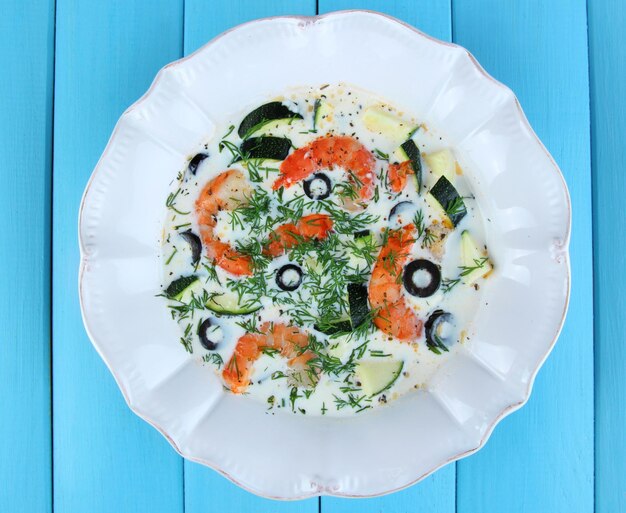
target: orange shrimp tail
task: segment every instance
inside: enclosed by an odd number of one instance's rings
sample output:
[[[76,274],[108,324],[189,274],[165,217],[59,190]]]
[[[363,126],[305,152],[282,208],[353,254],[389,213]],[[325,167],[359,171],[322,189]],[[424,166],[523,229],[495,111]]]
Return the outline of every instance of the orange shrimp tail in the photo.
[[[323,169],[330,169],[337,165],[353,173],[359,183],[359,196],[361,200],[367,200],[371,198],[374,192],[375,164],[375,158],[372,153],[355,138],[348,136],[335,136],[331,135],[318,138],[308,145],[297,150],[287,157],[280,166],[280,175],[272,186],[274,190],[284,187],[288,188],[296,183],[305,179],[312,174]]]
[[[264,337],[259,334],[253,334],[247,333],[238,340],[234,353],[222,372],[222,376],[226,385],[231,389],[231,391],[238,394],[243,393],[249,384],[253,362],[260,356],[260,347],[263,343]]]
[[[388,170],[388,177],[390,186],[393,192],[398,193],[402,191],[406,185],[408,175],[414,174],[410,161],[406,161],[399,164],[395,163],[390,164]]]
[[[229,245],[225,243],[215,240],[211,237],[205,237],[203,232],[203,242],[205,246],[207,256],[218,266],[234,275],[241,276],[247,276],[252,275],[252,261],[249,256],[240,254]]]
[[[415,227],[411,224],[397,230],[390,232],[386,245],[381,249],[372,273],[368,293],[371,308],[377,310],[373,322],[380,330],[389,335],[408,342],[421,336],[423,323],[406,303],[402,294],[400,277],[411,246],[415,242],[414,235]]]
[[[405,303],[403,299],[393,303],[382,307],[373,321],[378,328],[385,333],[404,341],[409,341],[420,337],[422,332],[423,323],[409,307]]]

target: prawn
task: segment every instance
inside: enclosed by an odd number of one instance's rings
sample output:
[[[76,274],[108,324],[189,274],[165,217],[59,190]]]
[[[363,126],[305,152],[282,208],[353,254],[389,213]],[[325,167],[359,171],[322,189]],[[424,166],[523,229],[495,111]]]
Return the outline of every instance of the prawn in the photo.
[[[415,227],[410,224],[396,230],[390,231],[386,245],[381,249],[373,269],[368,292],[369,301],[372,309],[376,311],[373,322],[380,330],[403,341],[407,341],[418,338],[421,334],[423,323],[408,305],[402,294],[400,277],[411,247],[415,241],[414,235]]]
[[[333,223],[329,216],[324,214],[312,214],[303,217],[295,224],[289,223],[279,226],[275,231],[270,234],[264,253],[270,256],[275,257],[282,255],[287,250],[302,242],[314,239],[325,239],[333,227]]]
[[[402,191],[406,184],[408,176],[414,174],[414,171],[410,161],[405,161],[401,163],[391,163],[388,168],[388,174],[389,186],[394,193],[398,193]]]
[[[215,232],[218,213],[223,210],[231,210],[246,204],[252,192],[252,188],[242,172],[234,169],[228,169],[209,181],[202,190],[196,202],[197,219],[200,229],[200,233],[207,255],[215,264],[234,275],[243,276],[251,276],[253,269],[253,263],[250,256],[242,254],[228,244],[219,240]],[[286,223],[280,226],[270,234],[268,246],[265,253],[275,258],[302,241],[325,238],[332,229],[333,223],[329,216],[322,214],[312,214],[301,218],[297,224]]]
[[[291,154],[281,163],[279,176],[273,184],[273,189],[277,191],[281,186],[287,188],[305,179],[314,173],[323,169],[329,169],[335,166],[342,167],[350,173],[350,180],[358,190],[358,195],[361,202],[371,199],[374,193],[375,167],[375,157],[366,147],[353,137],[328,135],[318,138],[306,146],[298,149]]]
[[[281,356],[288,359],[288,365],[299,377],[295,380],[300,383],[316,383],[316,371],[307,364],[316,356],[312,351],[306,349],[308,342],[308,335],[296,327],[283,324],[277,324],[266,322],[259,327],[258,333],[246,333],[238,340],[233,354],[222,373],[223,380],[233,393],[239,394],[244,393],[250,382],[254,364],[260,357],[264,349],[269,348],[278,351]]]
[[[252,275],[252,263],[251,258],[238,252],[228,244],[220,241],[217,237],[214,230],[217,223],[217,214],[223,210],[232,210],[241,205],[246,203],[252,191],[251,186],[241,171],[233,169],[228,169],[209,181],[202,190],[195,204],[198,224],[200,228],[200,233],[208,258],[221,268],[235,275]]]

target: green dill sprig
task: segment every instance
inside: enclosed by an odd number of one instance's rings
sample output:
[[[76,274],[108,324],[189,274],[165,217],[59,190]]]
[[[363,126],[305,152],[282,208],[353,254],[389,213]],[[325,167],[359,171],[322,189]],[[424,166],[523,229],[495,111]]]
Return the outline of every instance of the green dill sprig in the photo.
[[[413,223],[416,228],[417,234],[417,239],[421,238],[424,234],[426,230],[425,222],[423,212],[421,209],[418,209],[415,214],[413,218]]]
[[[185,328],[183,337],[180,338],[180,342],[188,353],[193,354],[192,337],[193,335],[191,331],[192,329],[192,324],[187,324],[186,328]]]
[[[461,270],[460,275],[462,277],[466,276],[479,269],[484,268],[489,259],[488,257],[484,257],[479,259],[474,259],[474,266],[460,266],[459,269]]]
[[[174,257],[178,251],[178,250],[175,246],[174,249],[170,256],[168,258],[165,262],[165,265],[169,265]]]
[[[437,241],[437,237],[430,229],[426,228],[424,231],[423,239],[422,243],[424,247],[429,248]]]
[[[222,367],[224,363],[223,359],[220,354],[212,352],[208,354],[207,354],[202,357],[203,362],[212,364],[216,366],[218,370]]]
[[[221,285],[221,283],[215,266],[214,265],[210,265],[203,263],[202,266],[205,270],[207,274],[207,278],[205,282],[208,283],[211,281],[215,282],[220,285]]]
[[[179,187],[174,193],[170,193],[167,198],[165,203],[167,208],[175,212],[180,215],[188,215],[192,212],[185,212],[181,211],[176,208],[176,201],[179,194],[181,193],[182,189]]]
[[[442,290],[445,294],[449,292],[461,281],[460,278],[448,279],[447,278],[442,280],[441,285]]]
[[[461,197],[457,197],[447,203],[445,207],[445,210],[448,216],[452,216],[457,215],[467,210]]]
[[[389,161],[389,154],[383,152],[377,148],[376,147],[373,151],[374,154],[377,159],[385,161]]]
[[[354,393],[348,393],[345,399],[337,396],[333,394],[334,400],[337,410],[349,407],[355,410],[355,413],[358,413],[366,409],[371,408],[371,404],[362,404],[367,401],[367,395],[357,395]]]

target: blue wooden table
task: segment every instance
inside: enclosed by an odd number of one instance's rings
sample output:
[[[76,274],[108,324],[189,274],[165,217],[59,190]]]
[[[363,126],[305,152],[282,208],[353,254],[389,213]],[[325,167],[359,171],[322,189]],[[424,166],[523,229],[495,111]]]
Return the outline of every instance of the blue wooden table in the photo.
[[[626,2],[619,0],[493,0],[0,0],[0,291],[0,513],[148,512],[153,513],[248,512],[508,512],[616,513],[626,511],[626,218],[623,210],[626,180]],[[571,308],[561,338],[537,379],[529,405],[501,422],[482,452],[446,467],[413,488],[384,498],[360,501],[326,498],[281,504],[247,494],[209,469],[182,460],[153,428],[131,414],[107,369],[90,344],[82,326],[77,295],[77,210],[83,189],[120,113],[144,92],[160,67],[189,53],[225,29],[254,18],[282,14],[313,14],[348,8],[368,8],[389,13],[440,39],[454,41],[468,48],[491,74],[515,90],[534,128],[561,167],[569,185],[573,207]]]

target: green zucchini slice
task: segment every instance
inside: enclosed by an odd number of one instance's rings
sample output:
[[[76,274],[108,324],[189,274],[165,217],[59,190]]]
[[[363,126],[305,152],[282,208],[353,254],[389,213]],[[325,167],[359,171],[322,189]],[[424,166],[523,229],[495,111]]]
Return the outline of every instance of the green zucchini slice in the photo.
[[[319,128],[323,121],[329,119],[332,115],[334,111],[332,106],[326,102],[320,99],[316,99],[314,104],[313,123],[313,130],[315,131]]]
[[[185,292],[191,288],[198,280],[198,276],[194,275],[188,276],[183,276],[171,282],[169,286],[165,289],[164,293],[168,299],[181,300]]]
[[[481,251],[468,230],[464,230],[461,234],[461,261],[462,267],[461,278],[464,283],[470,285],[480,278],[483,277],[491,271],[493,267],[485,251]]]
[[[291,147],[291,142],[288,138],[267,136],[265,137],[249,138],[243,141],[240,147],[240,152],[242,156],[235,161],[255,159],[284,160],[287,156]]]
[[[452,153],[449,149],[444,149],[439,151],[425,155],[424,159],[430,168],[435,177],[444,176],[452,183],[454,181],[456,174],[456,161]]]
[[[397,143],[410,139],[418,128],[385,109],[380,107],[370,107],[365,110],[363,117],[363,121],[367,129],[373,132],[384,134],[388,137],[397,141]]]
[[[368,295],[367,285],[362,284],[351,283],[347,285],[348,292],[348,296],[351,324],[352,331],[359,326],[365,321],[369,314]]]
[[[351,332],[363,323],[369,315],[368,294],[366,285],[362,284],[351,283],[347,285],[350,320],[340,319],[327,326],[317,325],[313,325],[316,330],[328,335],[346,334]]]
[[[429,192],[428,196],[433,199],[441,208],[445,214],[450,220],[453,226],[457,226],[467,213],[466,207],[462,198],[454,187],[445,176],[441,176]],[[430,201],[431,205],[434,202]]]
[[[262,105],[245,116],[238,129],[238,134],[242,139],[246,139],[269,122],[276,120],[283,120],[302,119],[302,115],[292,111],[280,102],[276,101]]]
[[[370,397],[375,396],[389,389],[396,381],[401,374],[404,365],[403,361],[399,360],[385,359],[381,359],[361,361],[355,366],[355,375],[360,384],[364,393]]]
[[[263,306],[257,302],[251,303],[243,298],[241,300],[237,294],[230,292],[225,292],[220,294],[214,295],[207,301],[206,306],[209,310],[222,315],[246,315],[257,311]]]

